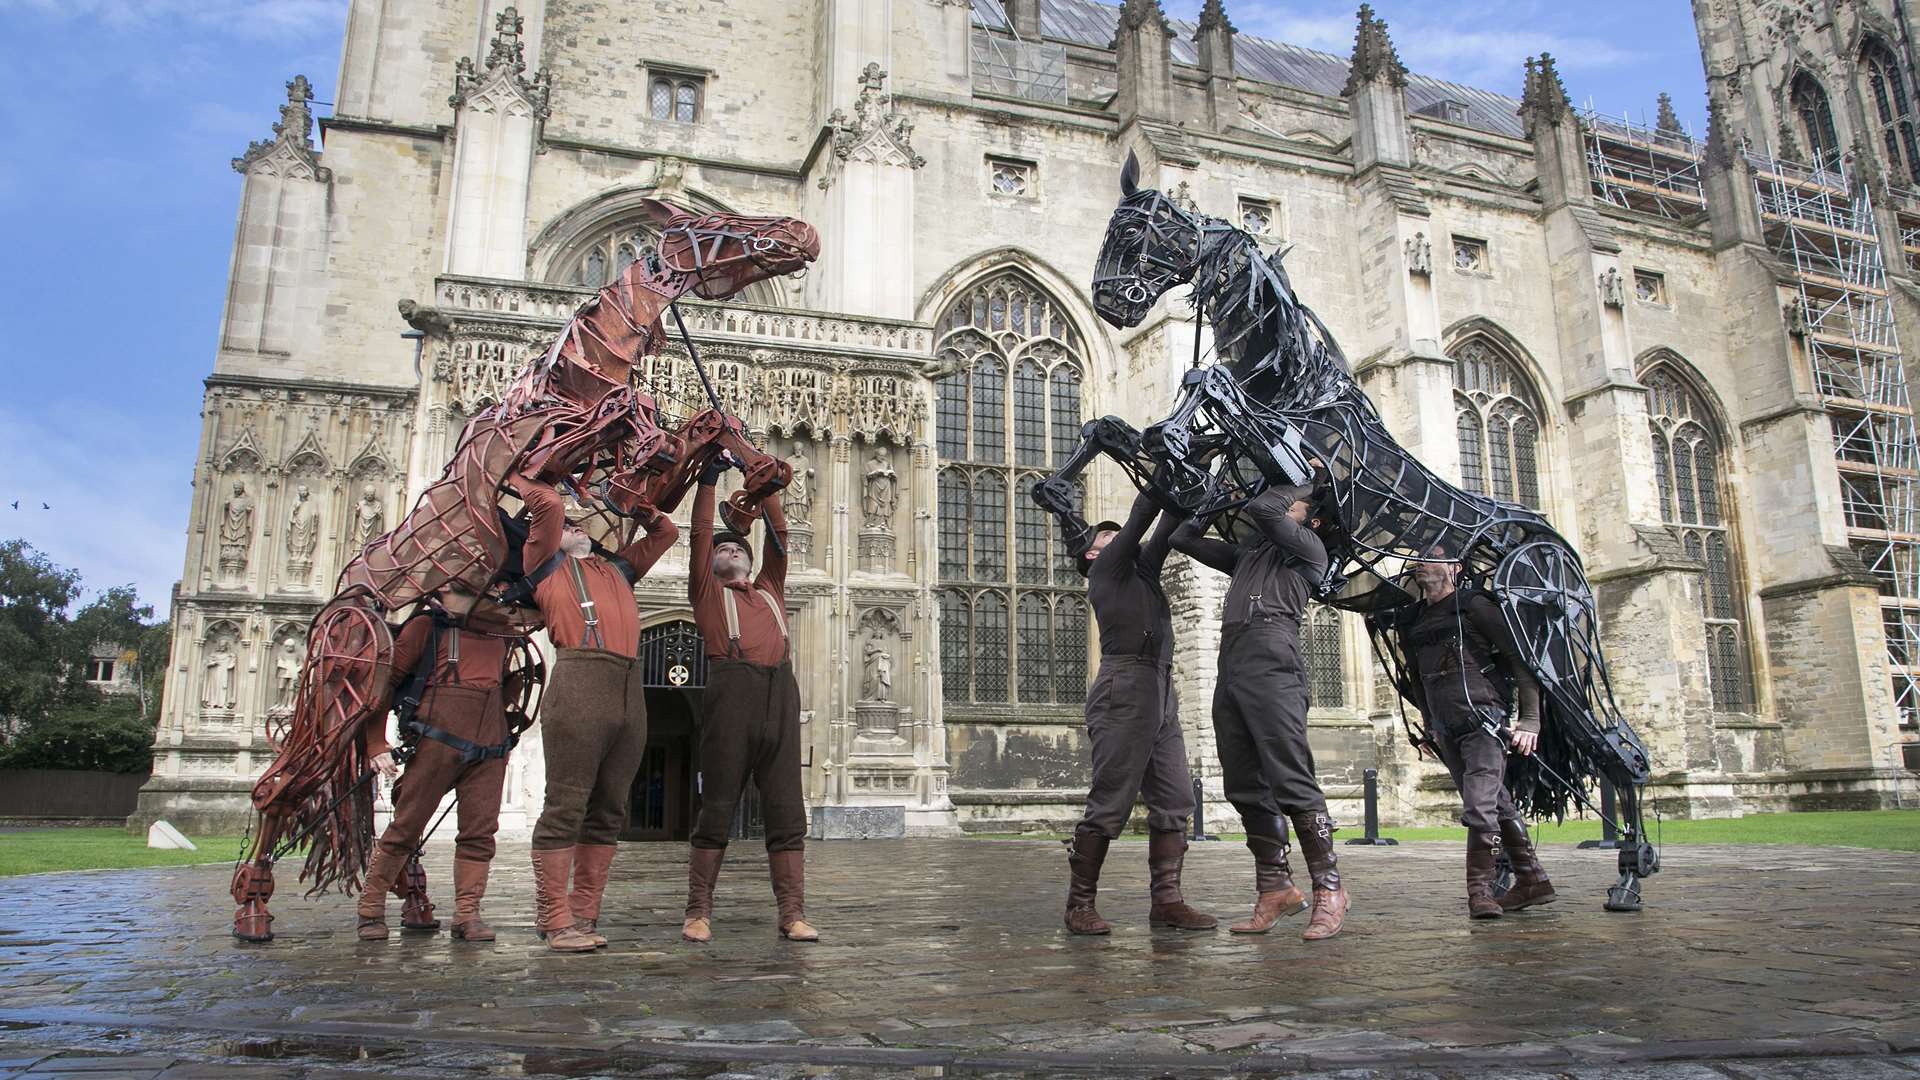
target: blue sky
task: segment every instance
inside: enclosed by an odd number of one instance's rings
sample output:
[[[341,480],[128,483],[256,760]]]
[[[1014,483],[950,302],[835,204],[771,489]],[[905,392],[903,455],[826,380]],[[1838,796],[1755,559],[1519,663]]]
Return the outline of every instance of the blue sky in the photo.
[[[240,184],[228,161],[269,131],[291,75],[305,73],[321,101],[331,101],[347,0],[0,0],[11,44],[0,74],[0,232],[9,247],[0,267],[0,475],[0,540],[21,536],[62,563],[79,568],[92,588],[132,582],[162,612],[180,571],[203,381],[212,366]],[[1668,89],[1691,130],[1704,124],[1703,80],[1688,5],[1678,0],[1625,0],[1601,7],[1546,0],[1377,0],[1403,58],[1416,71],[1517,95],[1525,55],[1554,52],[1576,101],[1651,116],[1655,94]],[[1239,30],[1344,54],[1351,48],[1356,3],[1225,0]],[[1192,18],[1201,0],[1169,0],[1169,14]]]

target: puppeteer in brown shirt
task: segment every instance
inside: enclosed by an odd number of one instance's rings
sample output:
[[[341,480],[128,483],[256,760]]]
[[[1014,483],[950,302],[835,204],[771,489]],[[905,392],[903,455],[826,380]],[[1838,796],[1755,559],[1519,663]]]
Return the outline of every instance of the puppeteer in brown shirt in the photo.
[[[566,559],[535,586],[534,598],[554,644],[560,648],[596,647],[630,657],[637,656],[640,640],[640,617],[631,582],[619,568],[605,558],[592,555],[582,559]],[[523,480],[518,484],[531,516],[530,532],[523,551],[522,564],[530,574],[559,551],[565,518],[563,498],[550,486]],[[655,511],[655,518],[642,524],[642,534],[617,555],[631,566],[636,578],[643,576],[677,539],[677,528],[665,514]],[[587,625],[572,570],[578,569],[598,619],[599,643],[588,641]]]
[[[428,692],[421,704],[421,715],[431,717],[434,687],[453,686],[484,691],[501,686],[508,651],[514,639],[447,626],[441,629],[436,651],[437,659],[428,681]],[[433,617],[423,614],[408,620],[395,640],[391,682],[385,691],[389,709],[395,696],[415,672],[432,637]],[[384,717],[366,725],[369,756],[375,756],[390,750]]]
[[[787,658],[787,639],[781,628],[785,610],[775,613],[762,593],[770,594],[774,603],[784,606],[784,589],[787,567],[788,529],[778,494],[764,500],[765,518],[774,542],[761,544],[759,574],[749,580],[723,584],[714,576],[711,566],[716,506],[715,486],[703,482],[697,489],[691,521],[689,583],[690,602],[709,657],[742,659],[765,666],[777,666]],[[724,599],[725,591],[733,591],[739,622],[739,652],[734,653],[729,639]]]

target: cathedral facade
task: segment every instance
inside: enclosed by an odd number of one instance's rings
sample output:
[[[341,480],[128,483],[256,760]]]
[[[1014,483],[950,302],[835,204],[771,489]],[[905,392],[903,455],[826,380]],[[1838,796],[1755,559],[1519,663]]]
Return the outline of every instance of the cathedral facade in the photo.
[[[824,253],[808,274],[684,309],[719,394],[794,471],[792,621],[803,702],[807,796],[825,836],[1015,830],[1074,818],[1088,772],[1082,718],[1091,630],[1082,581],[1028,493],[1097,415],[1156,420],[1206,335],[1176,297],[1124,334],[1097,321],[1087,298],[1091,268],[1130,150],[1151,184],[1276,246],[1401,442],[1462,486],[1542,510],[1581,551],[1598,594],[1617,698],[1653,753],[1655,803],[1682,816],[1794,807],[1893,805],[1920,794],[1920,576],[1913,413],[1899,338],[1920,341],[1920,213],[1912,16],[1892,0],[1696,0],[1712,130],[1688,135],[1665,106],[1651,125],[1576,111],[1550,57],[1529,61],[1521,100],[1408,73],[1383,23],[1362,5],[1350,56],[1240,35],[1217,0],[1193,24],[1169,20],[1154,0],[691,0],[611,4],[573,0],[353,0],[333,108],[314,139],[308,80],[294,78],[272,136],[247,148],[229,291],[206,399],[156,767],[136,818],[207,828],[237,825],[293,695],[305,626],[351,553],[395,523],[447,460],[463,426],[600,286],[651,249],[642,203],[804,217],[822,232]],[[1455,805],[1438,764],[1416,758],[1357,619],[1317,607],[1304,630],[1317,766],[1341,817],[1355,818],[1364,771],[1378,770],[1386,820],[1438,819]],[[684,837],[697,784],[696,715],[704,667],[688,621],[684,544],[640,583],[653,735],[633,800],[632,837]],[[1227,825],[1208,719],[1224,579],[1178,558],[1169,568],[1185,725],[1214,824]],[[639,365],[669,415],[697,410],[705,393],[677,346]],[[505,826],[529,824],[541,801],[538,727],[513,759]],[[1094,471],[1083,494],[1089,517],[1119,516],[1130,494],[1118,472]]]

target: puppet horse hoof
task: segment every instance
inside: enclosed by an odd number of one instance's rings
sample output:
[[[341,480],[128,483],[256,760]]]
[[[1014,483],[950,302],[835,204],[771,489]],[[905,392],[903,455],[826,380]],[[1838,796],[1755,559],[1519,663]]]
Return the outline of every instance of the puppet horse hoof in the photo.
[[[1609,889],[1604,909],[1613,912],[1636,912],[1642,909],[1641,881],[1659,870],[1659,851],[1643,840],[1623,842],[1618,859],[1621,876],[1616,885]]]
[[[272,941],[274,936],[270,928],[273,918],[264,902],[248,901],[237,910],[232,931],[235,938],[243,942],[263,943]]]

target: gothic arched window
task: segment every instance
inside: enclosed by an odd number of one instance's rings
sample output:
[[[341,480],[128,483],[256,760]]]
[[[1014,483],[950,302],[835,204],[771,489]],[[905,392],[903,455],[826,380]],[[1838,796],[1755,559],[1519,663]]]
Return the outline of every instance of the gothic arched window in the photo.
[[[1915,131],[1906,81],[1896,58],[1879,39],[1869,39],[1862,47],[1860,60],[1868,85],[1867,101],[1881,132],[1890,177],[1901,183],[1913,183],[1920,174],[1920,148],[1916,147]]]
[[[1089,641],[1083,582],[1050,517],[1031,502],[1031,488],[1076,447],[1083,409],[1084,362],[1080,338],[1056,300],[1027,277],[1008,269],[963,292],[936,321],[938,357],[949,374],[937,381],[935,446],[939,457],[938,516],[944,699],[953,706],[1072,705],[1084,701]]]
[[[1799,133],[1805,141],[1811,161],[1815,165],[1831,168],[1837,166],[1841,157],[1838,138],[1827,93],[1812,76],[1803,71],[1795,75],[1789,90],[1790,106],[1798,121]]]
[[[632,264],[656,254],[658,231],[651,221],[634,211],[612,216],[597,228],[584,231],[575,239],[562,242],[561,252],[548,267],[548,280],[558,285],[597,289],[616,283]],[[765,306],[780,306],[782,301],[775,285],[767,280],[750,284],[738,297],[741,302]],[[706,209],[681,207],[697,214],[706,213]]]
[[[1476,335],[1455,346],[1449,354],[1454,360],[1455,407],[1459,442],[1461,483],[1469,491],[1538,509],[1541,505],[1541,481],[1538,448],[1541,426],[1538,398],[1516,361],[1489,339]]]
[[[1308,679],[1311,706],[1315,708],[1338,708],[1346,705],[1341,615],[1337,609],[1314,603],[1303,622],[1301,629],[1302,656]]]
[[[1648,411],[1655,471],[1663,521],[1678,535],[1686,552],[1707,567],[1701,605],[1707,633],[1709,679],[1714,708],[1725,711],[1749,711],[1754,706],[1744,624],[1744,587],[1727,520],[1722,478],[1726,475],[1724,441],[1713,415],[1683,376],[1668,361],[1659,361],[1642,371],[1641,380],[1649,388]]]

